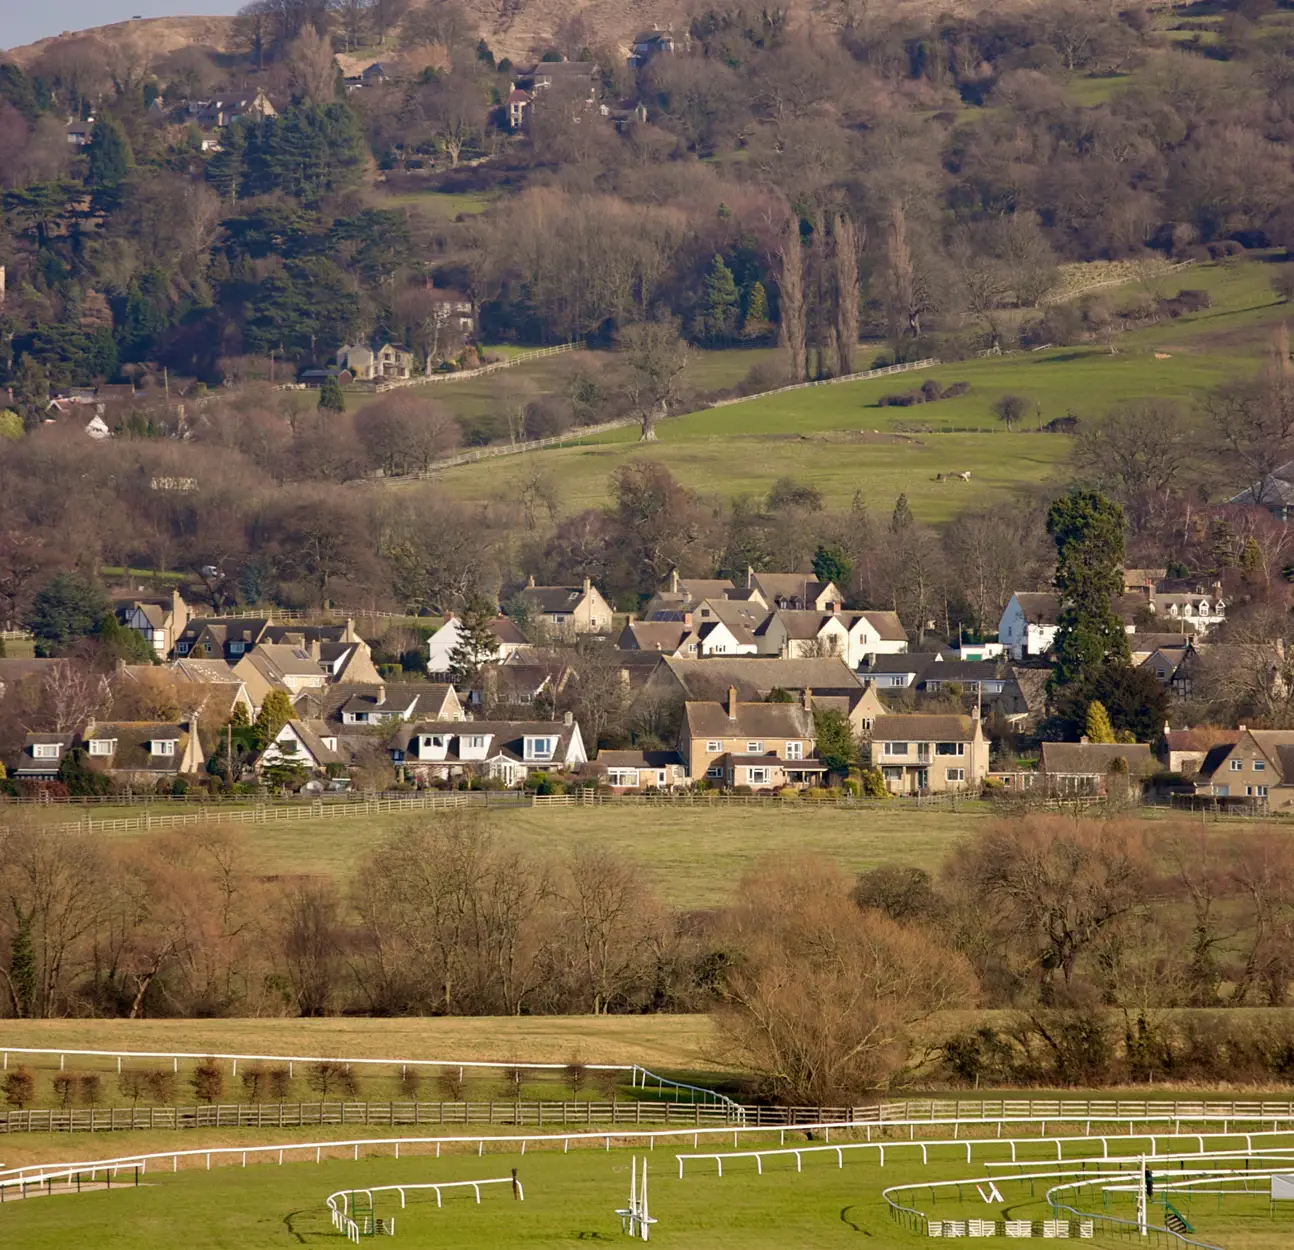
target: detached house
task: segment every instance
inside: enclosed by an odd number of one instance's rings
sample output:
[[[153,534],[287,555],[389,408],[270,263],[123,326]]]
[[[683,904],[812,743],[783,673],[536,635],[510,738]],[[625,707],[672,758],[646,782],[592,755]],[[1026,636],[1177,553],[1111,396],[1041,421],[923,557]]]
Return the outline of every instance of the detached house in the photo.
[[[1148,744],[1089,743],[1084,737],[1079,743],[1045,742],[1041,744],[1039,771],[1042,775],[1047,792],[1054,795],[1102,795],[1108,793],[1113,779],[1124,778],[1139,793],[1139,782],[1157,771],[1158,766]]]
[[[989,769],[990,748],[979,719],[963,715],[931,714],[877,716],[872,731],[871,761],[873,766],[881,770],[887,789],[893,794],[978,790]]]
[[[444,623],[428,640],[427,672],[432,676],[447,678],[450,671],[450,656],[459,643],[462,631],[462,625],[459,617],[452,615],[447,617]],[[527,640],[515,623],[506,617],[499,616],[490,622],[490,628],[497,640],[497,648],[488,660],[497,663],[504,663],[528,647]]]
[[[374,381],[386,379],[405,380],[413,375],[413,356],[411,352],[389,343],[375,349],[362,345],[350,345],[342,347],[337,353],[336,362],[339,368],[348,371],[355,380]]]
[[[15,777],[35,780],[50,780],[57,777],[64,758],[73,745],[75,735],[70,731],[59,733],[36,733],[27,735],[13,770]]]
[[[189,621],[189,607],[177,591],[173,591],[169,597],[149,598],[135,598],[118,600],[115,606],[115,613],[119,622],[126,627],[134,629],[142,635],[160,659],[168,657]]]
[[[587,577],[581,586],[537,586],[532,575],[526,586],[520,592],[520,596],[534,616],[562,634],[601,633],[611,630],[614,612],[601,593]]]
[[[832,581],[820,582],[811,574],[794,573],[790,574],[758,573],[747,570],[747,588],[758,591],[764,602],[770,609],[779,608],[794,610],[807,610],[822,613],[838,609],[843,605],[844,597]]]
[[[1233,735],[1233,740],[1215,745],[1208,751],[1195,779],[1195,794],[1233,799],[1244,798],[1253,800],[1270,810],[1286,810],[1294,806],[1294,730],[1252,730],[1242,725]]]
[[[148,784],[182,775],[195,775],[205,770],[205,757],[196,721],[174,722],[128,722],[90,723],[82,736],[88,766],[134,784]]]
[[[691,777],[730,787],[741,786],[763,789],[805,785],[824,777],[828,767],[816,758],[816,737],[811,708],[802,703],[760,703],[739,701],[735,687],[730,687],[725,702],[685,701],[678,748]]]
[[[258,774],[277,766],[296,766],[313,775],[325,773],[330,766],[341,766],[343,757],[338,748],[338,740],[331,727],[323,723],[294,719],[285,723],[273,740],[264,749],[256,761],[255,768]]]
[[[596,760],[597,770],[608,787],[617,792],[636,790],[673,790],[685,787],[689,783],[683,758],[678,752],[662,750],[600,750]]]
[[[562,721],[542,722],[512,722],[478,721],[403,724],[386,744],[394,765],[408,776],[424,780],[471,776],[495,777],[509,787],[520,785],[531,771],[566,771],[588,762],[578,722],[568,713]]]

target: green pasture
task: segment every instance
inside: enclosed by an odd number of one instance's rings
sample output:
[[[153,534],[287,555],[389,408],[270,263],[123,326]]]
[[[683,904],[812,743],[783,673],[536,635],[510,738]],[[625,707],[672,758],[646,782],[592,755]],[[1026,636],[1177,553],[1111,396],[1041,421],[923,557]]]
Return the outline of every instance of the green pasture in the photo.
[[[684,907],[708,907],[728,900],[744,872],[763,857],[808,851],[833,858],[851,874],[892,860],[934,868],[959,840],[992,816],[988,806],[969,802],[958,812],[924,809],[899,801],[856,810],[789,803],[766,807],[737,806],[642,808],[608,805],[495,810],[486,817],[499,835],[541,855],[555,855],[584,842],[622,853],[641,864],[651,882],[671,904]],[[359,860],[380,838],[411,821],[435,819],[434,812],[230,825],[247,845],[246,863],[252,871],[280,875],[330,875],[345,881]],[[77,816],[79,808],[22,809],[42,820],[61,821]],[[141,808],[96,808],[89,812],[94,819],[141,815]],[[108,836],[127,838],[166,836],[153,833],[115,833]],[[180,836],[193,836],[191,827],[175,831]]]
[[[425,190],[380,195],[378,199],[383,208],[407,207],[422,214],[430,222],[436,223],[453,221],[460,216],[472,216],[481,214],[491,207],[497,197],[493,193],[463,192],[448,192]]]
[[[431,1146],[402,1148],[400,1160],[382,1143],[361,1147],[360,1156],[278,1164],[276,1155],[240,1167],[240,1155],[207,1171],[202,1162],[174,1173],[161,1167],[145,1172],[138,1189],[121,1177],[113,1189],[7,1202],[0,1217],[7,1243],[33,1250],[84,1244],[90,1228],[96,1250],[129,1250],[182,1243],[190,1250],[343,1244],[324,1203],[330,1193],[370,1187],[511,1176],[514,1167],[525,1192],[524,1202],[515,1201],[508,1183],[484,1188],[478,1205],[470,1191],[448,1191],[439,1210],[431,1191],[411,1191],[403,1209],[395,1192],[372,1195],[377,1216],[396,1219],[396,1244],[417,1247],[549,1247],[621,1241],[617,1210],[627,1202],[631,1157],[648,1157],[652,1240],[687,1250],[783,1250],[787,1247],[873,1246],[896,1250],[926,1241],[893,1220],[880,1193],[885,1187],[998,1174],[987,1162],[1010,1160],[1006,1144],[983,1140],[967,1165],[964,1146],[931,1147],[926,1165],[916,1147],[890,1147],[883,1169],[874,1151],[846,1151],[840,1163],[833,1149],[804,1155],[800,1172],[792,1155],[766,1159],[760,1176],[752,1159],[727,1161],[721,1178],[712,1162],[689,1162],[680,1180],[676,1155],[695,1149],[687,1139],[649,1149],[576,1147],[564,1154],[558,1141],[521,1153],[502,1143],[478,1153],[475,1144],[435,1158]],[[1294,1240],[1294,1209],[1271,1215],[1261,1198],[1196,1199],[1189,1214],[1199,1237],[1232,1250],[1258,1250]],[[1042,1197],[1047,1181],[998,1180],[1005,1204],[986,1206],[973,1189],[909,1192],[905,1203],[936,1218],[1044,1219],[1049,1213]],[[1018,1148],[1017,1157],[1026,1168],[1054,1167],[1054,1153],[1039,1145]],[[104,1139],[66,1139],[66,1150],[83,1159],[105,1154]],[[1067,1148],[1067,1158],[1099,1158],[1100,1146],[1095,1140]],[[788,1146],[821,1146],[798,1133],[787,1133]],[[1126,1214],[1127,1199],[1111,1198],[1111,1214]],[[1129,1149],[1147,1148],[1144,1139],[1128,1138]],[[713,1139],[698,1149],[732,1148]],[[771,1133],[759,1143],[776,1147],[779,1137]],[[1100,1212],[1104,1201],[1098,1192],[1089,1199]]]

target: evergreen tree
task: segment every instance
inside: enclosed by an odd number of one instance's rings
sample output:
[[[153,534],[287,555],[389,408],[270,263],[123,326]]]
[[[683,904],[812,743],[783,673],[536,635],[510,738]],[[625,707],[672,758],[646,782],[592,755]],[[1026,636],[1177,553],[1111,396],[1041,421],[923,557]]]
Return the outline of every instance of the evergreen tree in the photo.
[[[837,710],[814,710],[813,717],[817,756],[833,774],[847,774],[858,762],[858,746],[847,718]]]
[[[105,651],[105,660],[115,663],[118,659],[130,664],[149,664],[155,662],[156,654],[151,646],[140,632],[120,623],[114,613],[110,611],[101,618],[97,631],[97,636]]]
[[[30,918],[21,916],[11,943],[9,981],[17,1016],[21,1018],[34,1016],[38,989],[38,974]]]
[[[762,333],[767,329],[768,317],[767,291],[761,281],[756,280],[750,288],[747,297],[744,327],[747,332]]]
[[[1129,646],[1123,622],[1114,605],[1123,592],[1124,516],[1122,508],[1095,490],[1079,489],[1052,504],[1046,526],[1058,549],[1054,582],[1062,603],[1055,649],[1057,662],[1052,681],[1055,687],[1089,679],[1103,663],[1130,664]]]
[[[23,354],[15,371],[12,389],[14,402],[25,429],[29,431],[40,425],[44,418],[49,402],[50,383],[48,375],[41,363],[31,354]]]
[[[815,552],[812,563],[815,574],[820,582],[832,582],[843,592],[847,589],[852,568],[852,563],[843,549],[837,545],[819,545]]]
[[[1098,700],[1093,700],[1088,706],[1085,729],[1087,738],[1090,743],[1106,744],[1115,742],[1115,733],[1108,713],[1104,705]]]
[[[703,297],[704,318],[708,335],[713,339],[719,340],[729,337],[734,329],[739,302],[739,296],[733,275],[721,256],[716,253],[710,272],[705,281]]]
[[[465,686],[475,678],[484,666],[494,660],[498,654],[499,641],[491,626],[495,614],[491,605],[483,598],[475,597],[459,617],[458,639],[449,654],[449,669],[453,683],[457,686]]]
[[[95,207],[103,211],[111,211],[120,205],[122,188],[134,163],[133,152],[125,132],[119,123],[111,119],[103,119],[95,124],[91,141],[87,149],[88,161],[86,184],[91,191]]]
[[[324,379],[321,385],[317,408],[322,412],[345,413],[345,399],[337,378],[330,375]]]
[[[111,603],[103,588],[91,578],[80,574],[64,572],[56,575],[36,596],[28,617],[28,625],[36,639],[38,650],[45,654],[74,640],[96,631],[100,624],[111,612]]]
[[[275,690],[266,695],[255,723],[258,744],[262,750],[274,740],[284,725],[295,716],[295,711],[288,695],[285,691]]]
[[[911,528],[914,523],[914,519],[905,493],[901,493],[897,498],[889,525],[890,534],[898,535],[904,533]]]

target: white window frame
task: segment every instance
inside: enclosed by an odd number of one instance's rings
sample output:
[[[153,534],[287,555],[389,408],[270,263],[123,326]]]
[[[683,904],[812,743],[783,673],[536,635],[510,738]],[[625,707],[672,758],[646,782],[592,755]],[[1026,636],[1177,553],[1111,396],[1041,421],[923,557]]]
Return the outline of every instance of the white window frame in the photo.
[[[229,646],[230,654],[242,655],[245,651],[245,643],[241,641],[230,641]]]
[[[527,744],[529,748],[529,758],[539,760],[551,759],[556,752],[557,742],[556,737],[543,736],[528,739]]]
[[[767,785],[768,781],[769,769],[765,767],[749,767],[747,770],[747,783],[753,785]]]
[[[467,735],[461,740],[467,749],[484,749],[485,745],[485,735]]]
[[[1243,761],[1240,759],[1233,759],[1229,761],[1230,771],[1237,772],[1241,771],[1243,767]]]
[[[911,744],[910,742],[905,741],[903,742],[886,742],[884,745],[884,755],[899,758],[905,758],[909,756]]]
[[[1253,761],[1252,767],[1254,771],[1265,771],[1265,761],[1261,759],[1255,758]]]
[[[723,775],[722,767],[716,764],[709,767],[706,772],[706,777],[714,779],[722,779]]]
[[[961,768],[947,768],[945,771],[945,780],[948,782],[965,782],[965,770]]]
[[[756,755],[764,753],[764,744],[762,740],[748,740],[746,744],[746,753]]]
[[[723,740],[707,740],[706,747],[707,752],[714,753],[723,753]]]
[[[115,750],[115,739],[91,739],[89,743],[89,755],[99,757],[111,756]]]
[[[150,741],[150,754],[155,756],[174,757],[176,750],[176,740],[172,739],[159,739]]]
[[[788,741],[786,744],[786,757],[788,761],[802,761],[803,757],[803,743],[800,741]]]
[[[48,759],[56,759],[60,756],[60,744],[42,743],[32,744],[32,752],[33,758]]]

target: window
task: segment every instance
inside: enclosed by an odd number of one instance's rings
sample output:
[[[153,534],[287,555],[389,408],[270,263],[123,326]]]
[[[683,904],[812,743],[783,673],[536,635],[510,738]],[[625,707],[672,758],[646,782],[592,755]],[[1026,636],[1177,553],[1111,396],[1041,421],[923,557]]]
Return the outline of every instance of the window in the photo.
[[[803,759],[803,743],[799,741],[788,741],[786,744],[786,759],[798,761]]]
[[[747,754],[762,754],[764,750],[764,742],[756,740],[746,742],[746,750]]]
[[[613,786],[636,788],[639,783],[638,771],[633,769],[613,769],[608,771],[608,783]]]
[[[935,754],[941,756],[961,756],[965,754],[965,743],[941,742],[935,744]]]
[[[462,743],[469,749],[483,749],[485,745],[485,739],[483,735],[469,735],[461,739]]]
[[[865,732],[871,732],[874,727],[874,718],[868,717],[864,719],[863,724]]]
[[[723,744],[722,740],[707,740],[706,747],[707,752],[715,753],[719,753],[723,751]]]
[[[179,641],[176,648],[179,655],[184,655],[188,653],[191,644],[187,641]]]
[[[161,756],[174,756],[176,744],[175,740],[153,740],[151,743],[151,754]]]
[[[1230,770],[1233,771],[1241,771],[1243,766],[1243,761],[1239,759],[1233,759],[1229,762]]]
[[[296,740],[291,739],[278,742],[278,748],[281,753],[286,755],[295,754],[298,749],[298,744]]]
[[[542,758],[551,756],[555,748],[555,739],[547,737],[537,737],[529,740],[530,755],[535,758]]]
[[[949,782],[963,782],[965,779],[964,769],[956,768],[950,768],[945,770],[946,774],[946,780]]]
[[[1161,680],[1165,679],[1166,675],[1166,670],[1163,668],[1157,668],[1156,671],[1157,678]]]
[[[1252,766],[1254,771],[1265,771],[1265,760],[1255,758]]]
[[[231,641],[229,644],[229,650],[231,654],[243,654],[246,645],[240,641]]]
[[[1246,786],[1246,796],[1253,797],[1266,797],[1268,788],[1264,785]]]
[[[1215,796],[1222,797],[1229,797],[1229,786],[1225,785],[1214,785],[1213,790]]]
[[[905,756],[909,754],[910,744],[907,742],[890,742],[885,744],[884,750],[884,754],[894,756]]]
[[[715,779],[722,778],[723,773],[721,767],[717,765],[713,765],[707,769],[706,777]]]
[[[32,746],[32,754],[34,758],[58,758],[60,752],[60,748],[59,744],[39,743]]]
[[[754,785],[759,784],[767,784],[768,780],[768,768],[750,768],[747,770],[748,784]]]
[[[92,756],[109,756],[113,754],[115,747],[115,740],[103,739],[92,739],[89,744],[89,754]]]

